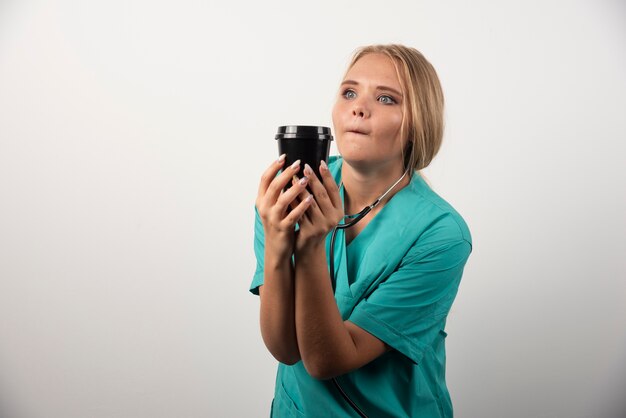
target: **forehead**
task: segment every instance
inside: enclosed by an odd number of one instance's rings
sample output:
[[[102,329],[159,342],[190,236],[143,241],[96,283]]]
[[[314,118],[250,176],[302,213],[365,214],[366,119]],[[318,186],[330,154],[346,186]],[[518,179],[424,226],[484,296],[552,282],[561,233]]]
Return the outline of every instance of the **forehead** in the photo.
[[[362,83],[369,83],[377,85],[382,85],[395,88],[400,90],[401,84],[394,64],[391,58],[383,54],[375,53],[370,53],[358,59],[348,71],[343,79],[350,79]]]

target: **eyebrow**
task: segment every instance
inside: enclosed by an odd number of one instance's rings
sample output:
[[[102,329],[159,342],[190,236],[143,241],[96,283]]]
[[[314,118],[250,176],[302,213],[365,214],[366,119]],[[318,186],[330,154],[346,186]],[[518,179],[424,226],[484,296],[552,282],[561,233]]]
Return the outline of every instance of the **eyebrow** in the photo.
[[[376,89],[379,90],[389,91],[397,95],[401,98],[403,97],[402,93],[395,89],[387,86],[381,86],[376,86]],[[358,81],[347,79],[349,80],[344,80],[341,84],[342,86],[347,84],[348,85],[359,85]]]

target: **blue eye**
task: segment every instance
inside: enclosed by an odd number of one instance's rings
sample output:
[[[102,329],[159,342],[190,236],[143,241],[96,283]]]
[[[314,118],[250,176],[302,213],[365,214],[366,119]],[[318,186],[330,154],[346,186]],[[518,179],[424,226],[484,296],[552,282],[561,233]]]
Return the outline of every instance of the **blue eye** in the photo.
[[[344,98],[349,99],[353,99],[356,97],[356,93],[353,90],[347,89],[342,94]]]
[[[378,98],[378,101],[384,104],[395,104],[398,102],[392,97],[387,95],[383,95]]]

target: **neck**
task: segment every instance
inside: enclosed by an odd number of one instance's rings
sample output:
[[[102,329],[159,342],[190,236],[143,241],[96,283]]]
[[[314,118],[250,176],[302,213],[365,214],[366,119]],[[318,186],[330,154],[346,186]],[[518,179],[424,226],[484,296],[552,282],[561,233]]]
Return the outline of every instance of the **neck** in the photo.
[[[344,187],[344,201],[346,213],[355,213],[361,210],[362,208],[371,204],[383,194],[402,176],[404,172],[401,164],[391,164],[374,168],[360,169],[350,165],[344,161],[342,169],[342,180]],[[408,173],[384,198],[381,202],[381,207],[396,193],[410,182],[410,178]]]

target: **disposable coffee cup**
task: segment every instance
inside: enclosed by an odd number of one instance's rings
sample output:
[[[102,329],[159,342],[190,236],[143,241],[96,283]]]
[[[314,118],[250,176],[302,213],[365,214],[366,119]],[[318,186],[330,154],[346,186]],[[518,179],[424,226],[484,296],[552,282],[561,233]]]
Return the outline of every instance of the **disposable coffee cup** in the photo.
[[[301,160],[301,168],[305,163],[309,165],[317,176],[321,179],[319,168],[321,160],[328,162],[330,148],[330,144],[333,139],[330,128],[321,126],[288,125],[290,126],[280,126],[275,137],[278,143],[278,148],[279,156],[286,153],[286,159],[284,167],[288,167],[297,160]],[[302,178],[302,169],[299,173]],[[290,182],[287,187],[291,186]]]

